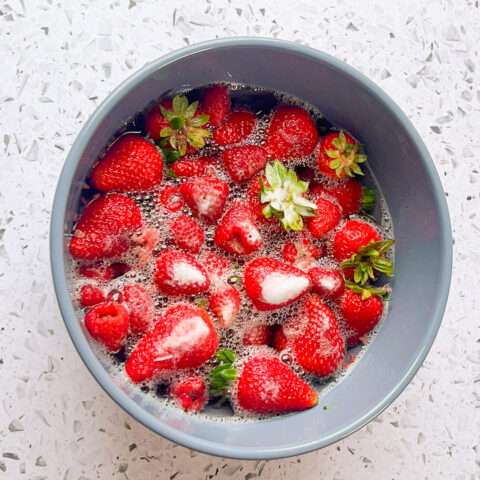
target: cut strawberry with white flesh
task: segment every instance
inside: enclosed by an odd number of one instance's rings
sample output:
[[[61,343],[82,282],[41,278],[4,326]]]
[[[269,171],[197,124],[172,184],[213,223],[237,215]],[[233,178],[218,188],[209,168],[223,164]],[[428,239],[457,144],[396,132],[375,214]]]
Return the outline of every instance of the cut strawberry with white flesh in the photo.
[[[204,268],[190,255],[180,251],[170,250],[166,250],[159,255],[156,260],[155,282],[160,291],[169,295],[196,294],[208,290],[210,283],[208,276]]]
[[[233,324],[240,308],[240,294],[237,288],[231,285],[223,284],[215,289],[210,295],[209,300],[209,304],[210,308],[214,313],[221,328],[227,328]]]
[[[310,288],[310,280],[308,274],[296,268],[267,257],[261,257],[253,260],[245,267],[244,280],[245,292],[257,309],[262,311],[278,309],[294,303],[307,293]]]

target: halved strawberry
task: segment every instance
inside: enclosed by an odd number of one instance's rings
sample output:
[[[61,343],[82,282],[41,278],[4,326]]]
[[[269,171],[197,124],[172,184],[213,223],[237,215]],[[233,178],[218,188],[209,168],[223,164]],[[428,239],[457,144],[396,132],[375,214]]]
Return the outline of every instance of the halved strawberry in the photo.
[[[219,341],[214,325],[209,315],[204,309],[188,303],[178,303],[170,306],[160,315],[152,330],[144,334],[132,352],[125,365],[128,376],[136,383],[146,381],[161,376],[165,373],[190,368],[195,368],[204,364],[216,351]]]
[[[162,182],[163,172],[163,160],[161,155],[154,145],[137,134],[126,134],[121,137],[110,147],[105,156],[93,169],[90,175],[90,180],[93,187],[103,192],[117,191],[122,192],[129,192],[141,190],[149,190]]]
[[[314,267],[309,270],[309,274],[312,282],[312,290],[316,293],[323,299],[334,300],[340,297],[343,293],[345,289],[345,285],[343,277],[339,270],[333,268],[323,267]]]
[[[124,195],[116,194],[110,194],[96,199],[87,206],[76,226],[69,248],[72,256],[82,259],[93,260],[118,256],[130,249],[132,245],[131,237],[133,233],[142,228],[142,218],[140,210],[133,200]]]
[[[109,351],[116,352],[122,347],[127,336],[129,320],[127,310],[120,304],[111,302],[107,303],[102,303],[95,305],[85,316],[85,326],[93,338],[103,344]]]
[[[154,302],[150,294],[143,288],[138,285],[130,285],[124,287],[122,293],[123,301],[129,313],[129,328],[131,333],[135,334],[147,331],[151,325],[154,319],[154,315],[155,307]]]
[[[80,306],[84,307],[88,307],[93,306],[100,303],[105,302],[105,298],[103,292],[99,288],[92,285],[83,285],[80,291],[79,300]]]
[[[167,185],[159,192],[158,197],[158,203],[169,211],[171,212],[175,212],[179,210],[184,206],[184,202],[181,196],[180,188],[172,185]]]
[[[171,295],[192,294],[196,294],[208,290],[210,283],[208,276],[204,268],[190,255],[181,251],[169,250],[165,250],[156,258],[155,267],[154,279],[157,286],[163,293]]]
[[[267,257],[258,257],[247,264],[244,273],[244,285],[246,294],[257,308],[259,310],[272,310],[282,308],[295,302],[308,292],[310,285],[310,280],[308,274],[296,268]]]
[[[192,375],[173,384],[170,389],[170,396],[175,400],[178,405],[186,411],[191,411],[198,412],[204,407],[208,400],[208,394],[207,387],[203,378],[198,375]]]
[[[214,241],[217,246],[228,252],[240,255],[252,253],[258,249],[262,243],[262,238],[253,218],[253,215],[247,202],[243,201],[236,201],[230,208],[220,222],[215,232]]]
[[[204,242],[205,236],[202,227],[193,219],[185,215],[181,215],[170,222],[170,229],[174,243],[180,248],[195,254],[199,251]]]
[[[183,160],[179,160],[174,163],[170,165],[170,169],[174,172],[177,177],[187,177],[187,178],[199,176],[212,175],[215,173],[217,162],[216,158],[212,157],[199,157],[197,158],[190,158]]]
[[[201,106],[204,113],[209,116],[209,124],[214,127],[218,127],[223,121],[230,107],[230,97],[228,91],[228,87],[225,85],[217,85],[206,88],[201,95]]]
[[[248,137],[254,129],[256,122],[256,115],[248,111],[235,111],[228,114],[221,126],[216,129],[213,134],[213,140],[220,146],[226,146],[235,144],[240,142]]]
[[[306,219],[306,223],[309,230],[313,237],[317,238],[321,238],[337,226],[341,218],[341,212],[339,207],[334,203],[329,201],[321,197],[315,201],[317,207],[315,211],[316,215],[315,217],[310,217]]]
[[[304,157],[310,155],[313,151],[319,140],[319,136],[316,128],[309,114],[304,109],[294,106],[282,105],[277,108],[274,113],[267,133],[265,148],[272,158],[283,159],[287,159]]]
[[[222,159],[232,180],[236,183],[243,183],[251,179],[256,174],[265,167],[267,160],[267,154],[263,147],[252,145],[244,145],[242,146],[230,147],[224,150],[222,154]]]
[[[223,211],[229,192],[228,183],[215,177],[194,177],[183,183],[180,187],[181,195],[185,202],[190,208],[195,217],[210,224],[216,223]]]
[[[209,294],[209,306],[215,315],[221,328],[227,328],[233,324],[240,308],[240,294],[237,288],[231,285],[225,284],[219,286]]]

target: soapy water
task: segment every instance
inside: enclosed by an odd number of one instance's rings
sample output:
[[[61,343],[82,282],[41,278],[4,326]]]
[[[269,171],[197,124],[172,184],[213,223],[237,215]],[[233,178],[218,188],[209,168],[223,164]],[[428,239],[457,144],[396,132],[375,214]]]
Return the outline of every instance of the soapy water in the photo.
[[[285,233],[274,226],[256,221],[263,238],[263,244],[258,251],[248,255],[238,256],[226,252],[218,248],[213,241],[216,226],[202,224],[206,240],[197,255],[193,255],[202,266],[207,254],[212,252],[226,259],[229,266],[220,276],[210,276],[211,284],[210,290],[223,283],[233,284],[239,289],[241,296],[240,311],[233,325],[226,329],[218,328],[214,314],[208,309],[208,297],[206,293],[173,297],[159,294],[153,279],[155,258],[150,258],[142,268],[138,268],[138,256],[131,252],[119,258],[109,259],[108,263],[122,262],[135,267],[123,275],[99,286],[107,297],[108,292],[118,299],[124,286],[138,284],[150,293],[155,302],[156,316],[170,304],[187,301],[205,308],[216,325],[220,341],[219,349],[231,349],[235,351],[237,372],[241,374],[242,364],[256,353],[264,351],[275,352],[267,346],[242,346],[243,333],[255,325],[285,325],[298,309],[300,302],[278,310],[263,312],[257,310],[245,294],[242,283],[244,266],[252,259],[258,256],[266,256],[282,261],[283,244],[287,241],[299,242],[301,238],[298,232]],[[256,113],[258,118],[257,125],[247,139],[237,145],[260,145],[264,143],[263,137],[268,128],[273,108],[280,104],[298,105],[309,112],[322,137],[338,129],[332,126],[317,108],[283,92],[270,92],[260,88],[235,84],[230,86],[232,110],[246,108]],[[124,371],[124,363],[142,335],[130,335],[121,351],[113,355],[99,345],[94,347],[110,375],[127,390],[148,397],[156,403],[160,402],[178,408],[168,395],[168,386],[163,378],[134,386]],[[160,239],[154,251],[154,255],[168,248],[176,248],[167,227],[172,220],[181,215],[193,216],[186,205],[177,212],[167,211],[158,200],[159,192],[168,185],[176,186],[189,179],[164,177],[163,184],[152,192],[128,194],[140,208],[146,226],[157,228],[160,233]],[[351,373],[378,332],[388,313],[388,302],[385,302],[382,317],[375,329],[365,336],[365,345],[346,349],[345,359],[338,370],[328,378],[318,379],[302,370],[287,347],[284,351],[275,354],[296,373],[317,390],[320,406],[322,395]],[[350,219],[360,218],[375,227],[384,239],[393,238],[391,217],[377,181],[367,162],[361,166],[366,175],[362,179],[362,184],[374,190],[377,199],[375,208],[370,218],[354,215]],[[222,408],[222,417],[209,406],[199,414],[217,421],[227,418],[231,421],[272,417],[252,415],[242,411],[235,402],[235,381],[230,391],[232,411]],[[229,184],[230,193],[223,212],[227,212],[233,201],[245,200],[250,182],[240,185],[232,183],[225,168],[218,159],[214,174]],[[143,133],[144,116],[153,104],[133,118],[129,123],[122,126],[100,154],[99,160],[115,140],[125,133],[138,132]],[[194,370],[179,371],[169,376],[168,383],[179,381],[195,373],[207,379],[209,373],[218,361],[213,357],[203,366]],[[81,287],[95,282],[73,272],[73,289],[71,293],[75,304],[81,312],[89,311],[78,306],[78,298]],[[307,157],[290,160],[286,163],[288,168],[309,167],[315,169],[316,150]],[[86,183],[82,193],[78,218],[85,206],[99,194]],[[218,157],[224,149],[215,145],[210,135],[201,153],[202,156]],[[315,260],[315,266],[338,267],[338,263],[328,254]],[[324,247],[331,241],[335,233],[347,221],[343,219],[336,228],[315,244]],[[185,92],[190,102],[198,98],[198,89]],[[335,302],[326,301],[327,306],[340,318]],[[86,263],[73,260],[72,271],[77,272],[79,266]],[[345,339],[348,332],[340,320],[339,326],[342,335]],[[392,248],[386,257],[393,261],[394,253]],[[355,362],[349,362],[353,351],[355,356]]]

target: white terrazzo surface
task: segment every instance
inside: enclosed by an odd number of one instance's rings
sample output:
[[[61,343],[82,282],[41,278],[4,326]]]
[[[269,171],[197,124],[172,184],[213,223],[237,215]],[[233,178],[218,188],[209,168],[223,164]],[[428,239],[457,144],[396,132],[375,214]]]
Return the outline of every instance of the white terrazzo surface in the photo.
[[[300,3],[281,0],[216,0],[191,2],[117,1],[0,0],[0,392],[0,479],[209,479],[213,478],[248,479],[475,479],[480,478],[480,375],[479,286],[480,182],[479,163],[480,89],[479,79],[480,9],[477,1],[420,0],[403,2],[305,0]],[[73,348],[56,305],[49,272],[48,234],[49,216],[57,178],[72,142],[87,118],[112,89],[143,64],[171,50],[203,40],[236,35],[256,35],[286,39],[319,48],[356,67],[384,89],[410,117],[431,152],[448,197],[455,239],[454,270],[449,304],[439,335],[423,367],[405,392],[370,425],[337,444],[317,452],[289,459],[264,462],[226,460],[195,453],[154,435],[120,410],[93,380]]]

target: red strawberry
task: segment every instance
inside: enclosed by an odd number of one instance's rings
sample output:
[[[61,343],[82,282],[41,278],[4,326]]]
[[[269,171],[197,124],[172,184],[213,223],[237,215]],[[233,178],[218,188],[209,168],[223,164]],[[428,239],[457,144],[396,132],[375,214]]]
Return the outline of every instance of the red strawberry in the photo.
[[[310,191],[311,194],[327,195],[334,198],[337,201],[341,208],[344,216],[349,216],[359,212],[363,197],[361,184],[357,180],[351,179],[347,179],[346,181],[330,184],[320,185],[313,187]]]
[[[198,252],[203,244],[205,239],[203,230],[199,224],[194,220],[186,215],[182,215],[174,219],[170,224],[170,230],[172,234],[173,240],[177,247],[188,251],[194,254]]]
[[[215,177],[195,177],[183,183],[180,187],[181,194],[185,202],[190,208],[195,217],[210,224],[216,223],[223,211],[229,192],[228,183]]]
[[[208,400],[208,394],[205,382],[199,375],[193,375],[175,383],[170,390],[170,394],[177,404],[186,411],[200,411],[204,407]]]
[[[255,220],[274,229],[275,232],[283,232],[285,231],[282,227],[277,218],[278,217],[273,216],[268,219],[263,215],[262,210],[267,205],[260,202],[259,194],[261,189],[260,177],[255,177],[252,181],[246,193],[246,199],[248,202],[254,216]],[[262,176],[262,180],[266,186],[270,186],[269,185],[264,176]]]
[[[191,255],[180,251],[170,250],[165,250],[156,258],[155,282],[158,287],[163,293],[171,295],[194,294],[208,290],[210,283],[209,279],[205,270]]]
[[[128,376],[136,383],[146,381],[160,376],[164,373],[189,368],[196,368],[204,364],[215,352],[218,346],[219,340],[212,321],[207,312],[203,309],[188,303],[179,303],[170,306],[161,314],[152,330],[144,334],[128,359],[125,366]]]
[[[153,321],[155,308],[153,299],[149,293],[143,288],[138,285],[132,285],[123,287],[123,301],[129,313],[129,326],[131,333],[135,334],[144,332],[148,330]]]
[[[160,105],[168,110],[172,110],[172,99],[164,99],[150,111],[147,115],[145,119],[145,129],[150,138],[154,141],[158,141],[160,138],[160,131],[164,128],[170,127],[170,122],[165,119],[159,107]]]
[[[312,290],[316,293],[323,299],[334,300],[338,298],[343,294],[345,287],[343,276],[337,269],[324,267],[314,267],[308,271],[312,282]]]
[[[70,253],[77,258],[91,260],[95,260],[117,256],[128,251],[132,244],[131,235],[142,227],[142,219],[140,210],[133,200],[123,195],[111,194],[96,199],[87,206],[76,226],[70,245]]]
[[[305,381],[300,378],[288,367],[272,354],[261,353],[245,363],[238,380],[236,403],[243,410],[259,414],[285,413],[307,409],[318,404],[318,396]]]
[[[320,378],[325,377],[335,372],[340,365],[344,356],[344,345],[335,316],[327,306],[316,296],[310,295],[305,301],[297,317],[284,330],[288,344],[290,344],[297,361],[302,368]]]
[[[310,155],[313,151],[319,140],[319,136],[316,128],[308,113],[300,107],[283,105],[277,108],[274,113],[271,122],[267,135],[265,148],[272,158],[283,159],[297,158]]]
[[[84,285],[80,291],[79,302],[82,307],[88,307],[93,306],[100,303],[105,302],[105,298],[104,295],[100,289],[92,285]]]
[[[158,244],[160,237],[160,232],[155,228],[146,228],[140,232],[136,235],[132,236],[132,240],[136,245],[132,251],[138,258],[138,266],[141,268],[146,264],[151,257],[154,250]]]
[[[347,342],[349,346],[353,346],[359,342],[359,338],[368,333],[376,326],[383,312],[383,302],[377,295],[373,295],[366,299],[362,299],[362,293],[356,293],[349,289],[347,289],[339,302],[340,312],[345,322],[348,329],[348,333]]]
[[[253,145],[245,145],[243,146],[231,147],[225,150],[222,155],[222,159],[232,180],[236,183],[243,183],[249,180],[257,173],[264,168],[267,161],[267,155],[265,150],[261,147]]]
[[[368,245],[371,240],[376,241],[381,241],[381,237],[375,228],[365,222],[358,220],[350,220],[335,234],[333,246],[333,254],[337,261],[341,262],[349,258],[355,253],[357,253],[360,247]]]
[[[271,326],[262,324],[257,324],[246,329],[243,334],[243,338],[242,342],[244,346],[253,345],[269,345],[271,340]]]
[[[223,121],[230,107],[230,99],[227,86],[223,85],[214,85],[216,86],[209,87],[201,94],[201,105],[203,113],[209,116],[209,124],[214,127],[218,127]]]
[[[315,217],[310,217],[306,218],[306,223],[309,230],[313,237],[317,238],[321,238],[337,226],[341,218],[341,213],[340,208],[335,204],[321,197],[316,200],[317,209],[314,212],[318,215]]]
[[[121,263],[114,263],[110,265],[106,265],[101,261],[96,263],[93,265],[81,265],[78,270],[78,273],[84,277],[96,279],[96,280],[105,282],[113,279],[123,275],[131,269],[128,265]]]
[[[330,178],[341,179],[349,176],[353,178],[354,174],[363,175],[359,164],[365,162],[367,158],[366,156],[358,153],[359,145],[347,134],[342,131],[327,135],[322,139],[317,156],[317,167],[320,172]]]
[[[167,185],[159,192],[158,197],[158,203],[171,212],[175,212],[181,209],[184,205],[179,188],[175,186]]]
[[[298,253],[298,251],[294,243],[290,242],[286,242],[283,248],[282,255],[282,256],[285,261],[293,264],[296,260]]]
[[[215,315],[221,328],[228,328],[235,320],[240,308],[240,293],[236,287],[226,284],[218,286],[213,292],[210,293],[209,300],[209,306]]]
[[[213,252],[209,252],[205,255],[205,259],[203,263],[206,270],[210,276],[216,278],[220,277],[224,274],[228,267],[227,262],[223,258]]]
[[[310,280],[308,275],[301,270],[268,257],[259,257],[247,264],[244,274],[244,281],[245,291],[247,295],[256,307],[260,310],[274,310],[292,304],[302,297],[310,289]]]
[[[232,205],[220,222],[215,232],[214,241],[216,245],[228,252],[240,255],[251,253],[257,250],[262,243],[262,237],[254,221],[252,213],[247,203],[243,201],[238,201]]]
[[[200,157],[198,158],[192,158],[183,160],[179,160],[174,163],[170,165],[171,170],[179,177],[187,177],[187,178],[207,175],[213,175],[216,169],[217,161],[214,157]]]
[[[256,123],[256,117],[253,113],[246,111],[235,111],[230,113],[220,127],[215,130],[213,134],[213,140],[220,146],[226,146],[238,143],[245,139],[250,135],[254,128]]]
[[[163,174],[163,159],[157,148],[138,134],[127,134],[118,139],[107,152],[105,156],[93,169],[90,176],[90,180],[93,187],[104,192],[114,191],[129,192],[140,190],[149,190],[161,183]]]
[[[103,344],[109,351],[116,352],[122,347],[127,336],[129,320],[127,311],[122,305],[111,302],[109,303],[101,303],[93,307],[85,316],[85,326],[93,338]]]

